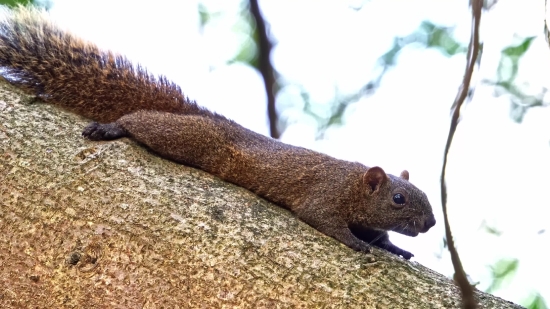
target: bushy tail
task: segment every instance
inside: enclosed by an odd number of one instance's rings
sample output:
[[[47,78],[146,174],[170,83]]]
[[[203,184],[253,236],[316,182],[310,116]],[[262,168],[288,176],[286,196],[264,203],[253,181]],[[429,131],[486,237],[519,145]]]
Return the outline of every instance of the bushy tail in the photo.
[[[49,20],[47,13],[31,7],[19,7],[2,13],[7,13],[0,21],[0,75],[13,84],[34,94],[45,101],[62,107],[89,118],[102,122],[111,122],[126,114],[139,110],[154,110],[185,114],[215,115],[201,108],[184,96],[179,87],[161,76],[156,78],[140,66],[134,66],[127,58],[109,51],[102,51],[95,45],[85,41],[61,29]]]

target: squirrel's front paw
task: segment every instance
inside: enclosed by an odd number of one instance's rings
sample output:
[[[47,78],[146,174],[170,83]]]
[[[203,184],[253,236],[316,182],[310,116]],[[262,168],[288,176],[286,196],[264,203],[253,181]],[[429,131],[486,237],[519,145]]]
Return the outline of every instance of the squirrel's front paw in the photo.
[[[127,136],[127,132],[121,126],[114,122],[106,124],[101,124],[96,122],[92,122],[83,130],[82,135],[87,138],[91,140],[112,140],[123,137]]]
[[[409,260],[415,255],[410,252],[405,250],[404,250],[390,243],[391,245],[392,246],[387,246],[385,249],[390,252],[397,255],[401,255],[404,259]]]
[[[402,252],[400,254],[404,259],[409,260],[413,257],[414,257],[414,253],[413,255],[412,253],[405,250],[402,250]]]

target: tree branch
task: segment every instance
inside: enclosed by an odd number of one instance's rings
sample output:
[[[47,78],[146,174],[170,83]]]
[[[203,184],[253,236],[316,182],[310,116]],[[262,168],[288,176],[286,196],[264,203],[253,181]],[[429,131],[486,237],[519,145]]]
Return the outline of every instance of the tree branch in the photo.
[[[277,85],[275,73],[270,58],[272,47],[272,43],[269,38],[266,23],[261,13],[257,0],[249,0],[249,10],[255,21],[257,27],[256,32],[258,36],[258,69],[263,77],[267,100],[268,117],[271,137],[277,139],[280,137],[280,133],[277,128],[278,120],[278,116],[276,110],[275,94],[277,90]]]
[[[469,309],[477,308],[477,302],[474,296],[474,291],[467,278],[454,243],[448,218],[447,207],[447,191],[445,179],[445,175],[448,157],[448,153],[459,122],[460,110],[469,93],[471,78],[478,58],[479,50],[479,31],[482,8],[483,8],[483,0],[471,0],[470,4],[472,11],[472,33],[468,51],[466,68],[462,84],[454,101],[452,107],[452,117],[448,136],[444,152],[444,159],[441,174],[441,196],[445,227],[445,231],[448,247],[455,272],[454,278],[462,293],[463,303],[464,308]]]

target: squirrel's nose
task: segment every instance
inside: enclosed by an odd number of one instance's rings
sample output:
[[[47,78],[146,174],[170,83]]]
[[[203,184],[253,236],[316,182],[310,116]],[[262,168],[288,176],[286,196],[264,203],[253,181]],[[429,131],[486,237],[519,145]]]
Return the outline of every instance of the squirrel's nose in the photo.
[[[424,227],[421,232],[426,232],[432,227],[436,224],[436,221],[434,216],[432,215],[427,219],[426,219],[424,223]]]

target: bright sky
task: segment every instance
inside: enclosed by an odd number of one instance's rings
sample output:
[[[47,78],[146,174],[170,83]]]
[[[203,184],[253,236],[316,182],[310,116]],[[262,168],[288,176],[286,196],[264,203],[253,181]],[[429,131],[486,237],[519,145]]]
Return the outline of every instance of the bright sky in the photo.
[[[463,118],[453,144],[448,168],[449,208],[452,227],[465,269],[482,290],[490,283],[490,266],[503,257],[520,259],[519,271],[511,283],[495,293],[499,296],[517,302],[525,300],[532,291],[537,291],[550,301],[550,268],[546,266],[547,247],[550,243],[548,216],[549,201],[544,194],[550,186],[550,109],[540,108],[531,110],[520,125],[509,118],[510,103],[504,98],[494,98],[490,88],[478,87],[474,99],[463,111]],[[284,114],[293,123],[284,134],[283,141],[315,149],[340,158],[359,161],[370,166],[378,165],[394,175],[408,168],[411,181],[427,193],[436,213],[438,224],[428,233],[415,238],[392,234],[392,241],[416,254],[415,260],[449,276],[453,273],[447,250],[442,250],[443,227],[440,207],[439,178],[443,147],[447,135],[450,107],[462,78],[465,62],[465,55],[446,58],[436,51],[408,48],[398,57],[399,65],[388,73],[376,94],[355,104],[347,113],[345,126],[328,130],[325,140],[315,141],[315,123],[300,113],[303,102],[296,96],[297,88],[290,86],[282,90],[279,101],[286,106]],[[248,38],[233,31],[239,21],[237,0],[207,0],[203,2],[210,11],[219,11],[222,15],[200,32],[196,0],[179,1],[81,0],[55,0],[51,11],[55,18],[74,32],[102,46],[122,53],[146,66],[151,72],[167,75],[202,105],[217,111],[258,132],[268,134],[263,86],[259,73],[243,65],[225,65]],[[329,104],[334,98],[336,86],[339,93],[352,93],[372,78],[377,58],[389,49],[395,36],[410,34],[425,18],[442,25],[456,26],[455,36],[465,43],[469,40],[470,18],[466,1],[452,0],[375,0],[369,1],[272,0],[259,2],[278,42],[271,59],[286,81],[304,86],[314,102]],[[513,35],[539,35],[520,67],[520,80],[537,89],[547,84],[550,52],[542,34],[544,1],[507,0],[499,2],[491,12],[482,18],[482,36],[485,42],[482,65],[477,79],[494,77],[502,47],[517,42]],[[483,221],[503,233],[498,237],[486,233],[482,227]],[[359,12],[348,8],[362,3],[363,7]]]

